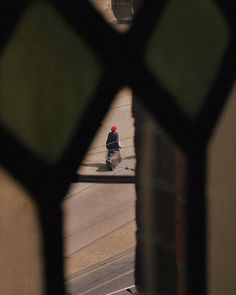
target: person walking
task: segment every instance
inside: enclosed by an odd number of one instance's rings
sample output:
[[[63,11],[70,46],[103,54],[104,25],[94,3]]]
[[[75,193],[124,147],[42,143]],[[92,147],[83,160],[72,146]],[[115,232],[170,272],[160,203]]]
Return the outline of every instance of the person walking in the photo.
[[[111,130],[108,134],[106,142],[107,156],[106,162],[108,166],[108,168],[112,170],[117,167],[117,166],[121,161],[120,150],[121,146],[119,138],[119,135],[117,131],[117,127],[116,125],[112,125]]]
[[[120,144],[118,131],[117,133],[117,127],[116,125],[112,125],[111,130],[108,134],[106,142],[106,147],[108,151],[108,154],[110,154],[115,151],[119,151],[121,147]]]

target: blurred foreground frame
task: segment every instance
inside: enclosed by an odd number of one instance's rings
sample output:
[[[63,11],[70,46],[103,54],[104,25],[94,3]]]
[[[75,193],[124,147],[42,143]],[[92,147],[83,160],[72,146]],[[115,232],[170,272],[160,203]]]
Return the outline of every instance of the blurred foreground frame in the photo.
[[[207,251],[209,235],[207,225],[206,174],[207,146],[220,116],[223,112],[235,78],[235,27],[234,23],[235,1],[205,1],[211,5],[215,5],[230,29],[229,43],[224,53],[223,59],[213,83],[208,90],[208,98],[195,122],[188,120],[179,109],[173,96],[147,68],[144,59],[147,40],[150,36],[158,18],[162,14],[164,5],[172,1],[144,1],[132,23],[131,30],[122,36],[112,30],[93,9],[89,3],[73,1],[49,1],[68,25],[73,27],[73,32],[83,36],[84,40],[90,44],[92,49],[99,57],[100,61],[105,68],[104,78],[98,87],[99,89],[82,119],[87,132],[81,130],[81,126],[76,129],[75,136],[69,148],[64,150],[63,159],[53,167],[44,162],[28,147],[15,137],[3,123],[2,118],[0,128],[2,147],[0,158],[2,166],[25,186],[37,208],[36,213],[42,232],[42,242],[43,286],[39,293],[50,295],[65,294],[63,255],[63,217],[61,211],[61,202],[77,168],[83,157],[96,131],[91,124],[94,110],[100,110],[96,123],[100,122],[107,111],[113,96],[119,88],[127,84],[132,88],[143,108],[148,110],[153,117],[181,149],[187,159],[187,169],[180,158],[170,147],[169,153],[172,159],[180,159],[182,180],[186,184],[182,192],[188,196],[186,204],[183,196],[183,223],[186,228],[186,244],[181,245],[184,249],[182,260],[176,261],[175,253],[178,241],[174,239],[173,231],[175,224],[171,223],[172,239],[170,245],[154,234],[157,247],[145,252],[150,245],[145,243],[150,236],[145,236],[146,225],[158,223],[159,216],[152,215],[152,219],[145,224],[140,214],[142,209],[140,193],[144,168],[149,170],[143,166],[153,161],[152,155],[159,157],[155,142],[149,142],[153,137],[147,139],[150,144],[148,148],[153,148],[150,161],[142,162],[145,157],[140,147],[148,143],[139,138],[142,130],[149,130],[149,122],[144,129],[141,125],[140,114],[135,113],[136,135],[137,173],[135,182],[137,189],[137,222],[136,283],[140,294],[179,294],[204,295],[209,294],[208,283],[208,255]],[[30,3],[40,3],[45,1],[7,1],[1,8],[1,58],[6,53],[8,45]],[[171,217],[175,214],[173,198],[168,208]],[[150,173],[155,179],[160,171],[155,171]],[[235,294],[235,284],[227,294]],[[104,35],[109,42],[109,51],[104,41]],[[227,131],[235,127],[229,121]],[[134,39],[139,41],[138,51]],[[228,277],[233,277],[235,273],[228,273]],[[117,60],[111,60],[114,55]],[[2,103],[5,97],[0,97]],[[102,33],[98,38],[97,32]],[[233,236],[231,242],[235,244]]]

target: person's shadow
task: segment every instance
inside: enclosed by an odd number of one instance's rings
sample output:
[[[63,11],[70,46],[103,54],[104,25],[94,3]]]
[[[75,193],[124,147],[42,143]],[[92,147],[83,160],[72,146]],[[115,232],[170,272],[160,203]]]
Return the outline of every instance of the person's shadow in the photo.
[[[81,164],[81,166],[93,167],[97,167],[96,171],[99,172],[103,172],[108,171],[107,166],[105,163],[88,163],[90,164],[86,163],[82,163],[84,164]]]

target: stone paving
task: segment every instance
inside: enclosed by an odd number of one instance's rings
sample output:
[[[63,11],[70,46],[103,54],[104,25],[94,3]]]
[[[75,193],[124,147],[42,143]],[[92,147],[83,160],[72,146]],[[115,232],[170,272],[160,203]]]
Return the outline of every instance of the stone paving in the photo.
[[[111,174],[134,175],[135,162],[134,139],[134,123],[131,112],[131,91],[127,88],[119,92],[114,100],[113,104],[111,105],[110,110],[104,119],[85,157],[79,170],[79,174],[84,174],[107,175]],[[108,171],[105,162],[106,155],[106,151],[105,144],[108,132],[109,132],[112,125],[116,125],[118,128],[119,137],[122,145],[121,151],[121,155],[123,160],[117,168],[113,172]]]
[[[75,253],[71,257],[67,257],[66,262],[66,272],[68,275],[68,280],[78,275],[88,271],[92,268],[94,268],[111,260],[125,252],[130,251],[134,251],[135,245],[135,232],[136,226],[134,220],[107,235],[101,238],[89,245]]]
[[[134,132],[133,119],[131,113],[131,93],[129,89],[125,89],[118,94],[112,105],[109,112],[103,121],[98,132],[87,153],[78,171],[80,174],[109,175],[135,175],[135,167],[134,136]],[[69,279],[76,275],[100,264],[102,264],[116,256],[126,251],[133,250],[135,246],[135,231],[136,227],[134,219],[132,221],[105,236],[104,236],[69,256],[67,256],[65,261],[67,278]],[[105,145],[106,137],[110,129],[113,124],[117,125],[122,147],[121,154],[123,160],[114,171],[107,171],[105,160]],[[71,192],[68,192],[68,197],[70,196]]]

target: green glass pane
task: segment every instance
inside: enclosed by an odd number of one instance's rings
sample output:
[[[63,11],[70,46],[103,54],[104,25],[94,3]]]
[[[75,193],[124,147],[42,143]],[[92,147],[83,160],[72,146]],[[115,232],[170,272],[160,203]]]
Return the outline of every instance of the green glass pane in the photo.
[[[146,61],[152,72],[158,77],[162,84],[176,99],[180,107],[189,118],[194,119],[198,114],[202,106],[214,79],[228,43],[230,34],[228,26],[219,9],[213,1],[201,0],[197,1],[193,0],[171,0],[166,6],[150,40],[147,48]]]
[[[16,30],[3,52],[0,62],[0,122],[28,147],[45,161],[53,163],[59,159],[74,133],[76,125],[86,109],[100,79],[102,69],[101,65],[87,45],[56,12],[53,7],[45,1],[34,1],[23,17]]]

